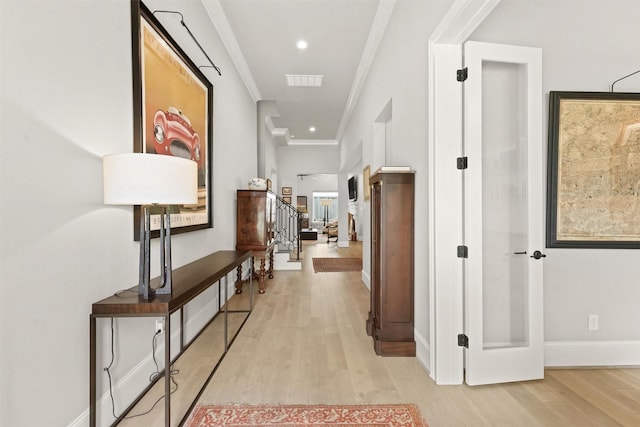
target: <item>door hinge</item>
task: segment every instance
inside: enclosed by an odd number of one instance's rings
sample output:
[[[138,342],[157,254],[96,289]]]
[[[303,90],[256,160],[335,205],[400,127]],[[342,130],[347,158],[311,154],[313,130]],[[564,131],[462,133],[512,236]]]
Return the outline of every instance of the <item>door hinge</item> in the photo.
[[[463,334],[459,334],[457,337],[458,341],[458,346],[461,347],[469,348],[469,340],[467,335]]]
[[[462,82],[466,81],[468,77],[468,69],[466,66],[465,68],[457,70],[457,76],[456,74],[457,80],[457,81]]]
[[[461,170],[466,169],[467,169],[468,165],[468,157],[464,156],[466,157],[458,157],[457,160],[457,169]]]
[[[459,246],[457,246],[457,257],[460,258],[468,258],[468,247],[463,245]]]

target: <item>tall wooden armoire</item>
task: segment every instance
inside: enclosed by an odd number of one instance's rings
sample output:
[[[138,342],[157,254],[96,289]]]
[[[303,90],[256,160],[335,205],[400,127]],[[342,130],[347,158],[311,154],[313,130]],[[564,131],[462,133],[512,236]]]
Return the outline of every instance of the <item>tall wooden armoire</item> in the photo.
[[[384,356],[416,356],[416,347],[414,336],[414,172],[385,172],[377,171],[370,177],[371,193],[371,297],[370,310],[366,326],[368,335],[372,336],[376,354]]]
[[[259,276],[259,293],[265,293],[264,275],[268,274],[269,278],[273,278],[273,251],[275,243],[276,198],[274,194],[266,190],[237,190],[237,217],[236,250],[249,250],[253,251],[253,256],[260,259]],[[236,284],[236,293],[242,293],[242,282],[240,276]],[[269,257],[269,270],[265,266],[267,257]]]

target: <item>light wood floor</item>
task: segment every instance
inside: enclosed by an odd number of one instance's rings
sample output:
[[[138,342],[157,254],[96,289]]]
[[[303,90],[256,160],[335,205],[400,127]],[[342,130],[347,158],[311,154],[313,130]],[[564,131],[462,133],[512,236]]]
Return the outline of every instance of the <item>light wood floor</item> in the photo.
[[[376,356],[370,338],[366,335],[365,322],[369,306],[369,292],[361,281],[361,273],[314,273],[311,262],[312,256],[360,256],[361,244],[347,248],[337,248],[335,242],[327,245],[325,240],[305,242],[303,271],[277,271],[274,279],[268,281],[266,295],[256,295],[254,310],[200,399],[201,403],[361,404],[370,403],[416,403],[430,427],[453,426],[640,426],[640,369],[578,369],[546,370],[544,380],[486,386],[436,386],[415,358],[385,358]],[[188,407],[188,395],[202,384],[213,362],[206,356],[219,347],[219,340],[206,332],[174,366],[181,371],[175,378],[180,390],[172,397],[172,425],[177,425]],[[150,415],[123,421],[122,426],[163,425],[163,407],[160,403]],[[133,413],[149,407],[154,398],[140,403]],[[241,320],[235,318],[232,323],[237,326]],[[221,329],[215,322],[211,329]]]

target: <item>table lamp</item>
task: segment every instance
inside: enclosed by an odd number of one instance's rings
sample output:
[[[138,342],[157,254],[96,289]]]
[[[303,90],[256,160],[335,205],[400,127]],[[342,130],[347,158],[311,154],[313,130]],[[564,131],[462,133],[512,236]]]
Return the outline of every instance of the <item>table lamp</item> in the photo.
[[[156,294],[171,294],[171,234],[169,205],[197,204],[197,163],[191,160],[167,155],[136,153],[106,155],[103,159],[104,204],[113,205],[139,205],[143,208],[140,220],[140,259],[138,292],[146,300]],[[150,208],[157,206],[161,209],[160,232],[160,286],[154,289],[150,289]]]

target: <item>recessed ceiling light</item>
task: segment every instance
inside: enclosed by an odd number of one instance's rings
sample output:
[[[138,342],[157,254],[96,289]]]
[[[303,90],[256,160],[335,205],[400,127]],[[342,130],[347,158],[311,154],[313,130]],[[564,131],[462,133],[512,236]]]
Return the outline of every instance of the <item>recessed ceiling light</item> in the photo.
[[[290,135],[291,139],[294,139],[295,137],[295,135]]]
[[[307,48],[308,47],[308,43],[304,40],[300,39],[296,44],[297,48],[301,50],[303,50]]]
[[[311,126],[310,128],[309,126],[309,131],[311,132],[315,132],[316,130],[317,129],[313,126]]]

